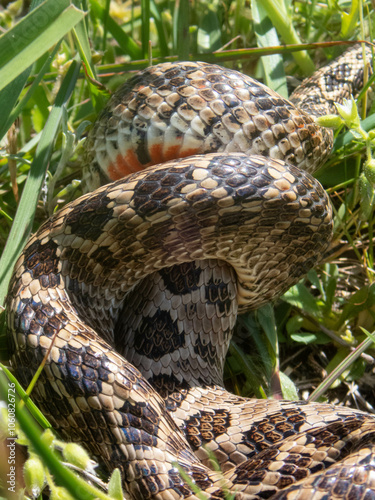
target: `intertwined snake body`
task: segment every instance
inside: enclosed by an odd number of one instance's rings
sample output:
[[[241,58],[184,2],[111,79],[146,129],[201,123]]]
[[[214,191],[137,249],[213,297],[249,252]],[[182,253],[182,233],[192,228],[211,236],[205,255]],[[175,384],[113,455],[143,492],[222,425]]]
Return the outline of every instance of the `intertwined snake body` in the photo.
[[[16,264],[9,291],[8,320],[14,367],[20,380],[27,386],[49,348],[50,355],[32,396],[62,437],[83,443],[109,470],[119,466],[127,496],[136,499],[224,498],[229,493],[236,499],[270,498],[307,499],[330,498],[375,499],[375,419],[366,413],[325,404],[248,399],[232,395],[223,389],[223,364],[238,312],[256,308],[281,295],[315,264],[329,244],[332,227],[330,203],[323,189],[304,169],[312,171],[324,161],[332,145],[332,132],[319,127],[312,117],[333,111],[333,103],[356,93],[362,84],[363,64],[361,49],[355,48],[302,84],[292,97],[299,109],[261,84],[234,71],[203,63],[166,63],[150,68],[127,82],[111,99],[87,138],[86,181],[93,188],[106,181],[119,179],[75,200],[50,218],[30,240]],[[200,497],[185,480],[176,463],[201,490]],[[211,469],[210,449],[220,464],[221,473]],[[168,161],[141,171],[138,167]]]

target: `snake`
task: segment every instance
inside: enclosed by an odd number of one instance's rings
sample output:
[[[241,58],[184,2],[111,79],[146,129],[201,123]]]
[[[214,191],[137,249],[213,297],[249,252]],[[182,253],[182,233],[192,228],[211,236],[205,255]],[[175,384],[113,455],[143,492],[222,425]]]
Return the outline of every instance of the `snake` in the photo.
[[[20,382],[26,387],[45,357],[46,363],[31,396],[62,439],[81,443],[108,473],[120,469],[125,498],[163,500],[192,499],[375,499],[375,417],[362,411],[326,403],[248,398],[233,394],[224,389],[223,374],[224,361],[238,315],[275,300],[301,279],[325,254],[332,238],[332,210],[327,194],[311,174],[325,162],[333,146],[333,131],[317,124],[316,117],[337,112],[334,104],[358,94],[363,85],[365,61],[371,62],[371,50],[355,46],[302,82],[288,100],[257,81],[234,70],[203,62],[170,62],[154,65],[129,78],[112,96],[87,136],[84,157],[84,179],[91,191],[60,209],[30,238],[15,266],[6,301],[11,364]]]

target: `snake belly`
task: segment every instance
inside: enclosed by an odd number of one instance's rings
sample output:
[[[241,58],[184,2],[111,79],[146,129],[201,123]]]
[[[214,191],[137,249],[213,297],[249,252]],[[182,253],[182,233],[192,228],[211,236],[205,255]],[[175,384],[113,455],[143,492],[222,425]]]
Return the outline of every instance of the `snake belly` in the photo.
[[[366,413],[332,405],[240,398],[223,389],[223,364],[238,313],[259,307],[283,294],[315,265],[329,245],[332,228],[331,210],[328,197],[318,182],[309,173],[323,163],[332,145],[332,132],[320,128],[312,118],[332,111],[334,100],[339,102],[361,89],[363,70],[362,51],[355,47],[305,81],[288,102],[255,80],[236,72],[204,63],[166,63],[147,69],[128,81],[110,100],[87,138],[85,162],[87,184],[96,190],[70,203],[43,224],[27,244],[15,267],[7,301],[9,335],[13,365],[20,382],[27,386],[48,350],[47,363],[31,396],[64,439],[80,442],[109,470],[120,468],[126,498],[163,500],[209,498],[262,499],[375,498],[374,445],[375,419]],[[201,491],[201,498],[180,472],[181,468]],[[211,452],[220,464],[221,472],[211,469]]]

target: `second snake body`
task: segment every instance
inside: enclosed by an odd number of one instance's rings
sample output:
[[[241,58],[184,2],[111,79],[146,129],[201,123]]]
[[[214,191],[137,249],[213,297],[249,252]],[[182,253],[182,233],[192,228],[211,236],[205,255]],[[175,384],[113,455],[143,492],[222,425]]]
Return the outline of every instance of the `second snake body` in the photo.
[[[248,399],[229,394],[223,387],[223,363],[238,312],[254,309],[277,297],[295,283],[317,262],[329,244],[332,228],[331,211],[326,192],[305,170],[312,171],[325,160],[332,144],[332,134],[315,123],[312,116],[332,112],[333,103],[351,95],[361,86],[362,52],[356,48],[303,84],[291,99],[310,115],[255,81],[236,72],[203,63],[162,64],[149,69],[125,84],[111,99],[87,138],[86,181],[92,187],[114,180],[62,208],[30,240],[16,264],[7,305],[13,364],[21,381],[27,386],[48,348],[52,350],[32,396],[62,437],[83,443],[109,470],[120,467],[126,494],[133,499],[171,500],[200,498],[180,472],[181,467],[206,498],[265,499],[375,498],[375,418],[359,411],[322,404]],[[221,473],[211,469],[210,450],[221,465]],[[140,166],[168,161],[138,172]]]

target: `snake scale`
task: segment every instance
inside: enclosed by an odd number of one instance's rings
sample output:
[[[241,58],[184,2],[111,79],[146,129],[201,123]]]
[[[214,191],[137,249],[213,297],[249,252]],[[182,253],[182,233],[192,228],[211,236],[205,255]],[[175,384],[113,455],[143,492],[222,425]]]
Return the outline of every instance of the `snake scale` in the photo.
[[[223,364],[238,312],[254,309],[278,297],[309,271],[329,245],[332,229],[331,208],[325,191],[310,174],[324,162],[334,142],[332,132],[317,125],[313,117],[336,111],[333,104],[358,92],[363,84],[362,48],[355,47],[302,83],[288,101],[256,81],[235,71],[204,63],[164,63],[147,69],[130,79],[113,95],[86,140],[86,183],[95,190],[70,203],[46,221],[28,243],[15,267],[7,302],[9,333],[14,371],[26,387],[49,348],[47,363],[31,396],[63,438],[81,443],[109,470],[120,469],[127,498],[165,500],[209,498],[260,499],[375,499],[375,418],[363,412],[333,405],[243,398],[227,392],[223,386]],[[181,468],[201,491],[200,496],[181,474]],[[210,452],[216,457],[222,471],[213,470]]]

